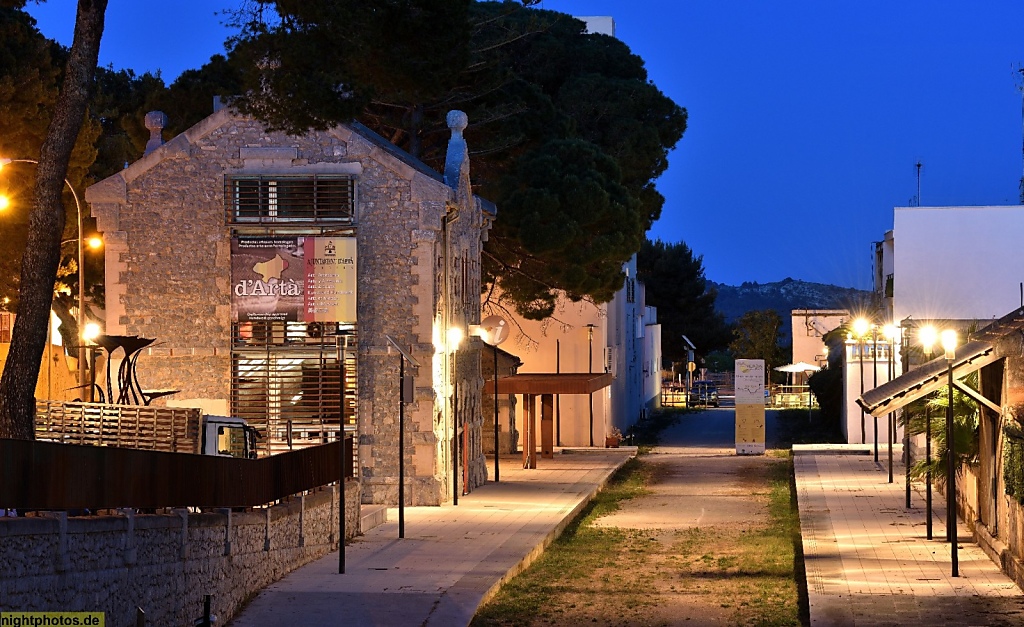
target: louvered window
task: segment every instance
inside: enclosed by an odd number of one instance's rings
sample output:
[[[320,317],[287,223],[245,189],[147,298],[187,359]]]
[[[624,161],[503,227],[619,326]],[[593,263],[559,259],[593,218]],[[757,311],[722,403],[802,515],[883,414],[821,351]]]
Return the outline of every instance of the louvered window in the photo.
[[[352,177],[340,175],[271,176],[229,176],[225,180],[225,193],[229,224],[308,222],[331,224],[353,224],[355,219],[355,187]]]
[[[356,428],[357,381],[354,327],[323,323],[260,322],[233,324],[231,414],[243,418],[262,434],[258,446],[261,456],[334,441],[340,428],[353,433]]]

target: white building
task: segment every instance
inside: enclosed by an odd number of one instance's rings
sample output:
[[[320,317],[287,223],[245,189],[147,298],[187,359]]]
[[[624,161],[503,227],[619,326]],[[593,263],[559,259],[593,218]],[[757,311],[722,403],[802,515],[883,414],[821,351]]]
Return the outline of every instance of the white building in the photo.
[[[586,23],[586,32],[593,34],[602,34],[615,37],[615,23],[613,17],[609,16],[573,16]]]
[[[656,308],[645,306],[644,285],[636,279],[636,255],[623,268],[627,276],[622,287],[611,302],[597,306],[584,300],[576,304],[562,297],[552,318],[541,321],[526,320],[505,310],[500,315],[511,317],[511,338],[502,348],[519,357],[523,363],[517,370],[519,374],[609,372],[614,376],[612,385],[593,394],[593,417],[591,430],[591,399],[584,395],[562,395],[556,400],[555,446],[576,446],[603,445],[605,435],[614,427],[624,432],[650,409],[660,404],[661,327],[657,322]],[[523,432],[523,406],[517,403],[516,430]]]
[[[888,321],[900,326],[909,343],[917,342],[916,329],[925,323],[962,328],[975,321],[981,327],[1024,304],[1024,266],[1019,250],[1019,242],[1024,240],[1024,205],[1003,206],[895,207],[893,226],[875,246],[874,290],[884,316],[889,315]],[[846,346],[844,403],[847,411],[846,426],[850,442],[860,442],[860,409],[853,401],[860,396],[860,353],[855,340]],[[875,376],[867,362],[874,355],[869,336],[863,347],[865,390],[873,389]],[[875,361],[879,385],[887,380],[888,370],[878,366],[887,347],[881,344]],[[894,357],[897,375],[903,371],[898,352]],[[870,425],[866,436],[871,440]]]
[[[885,418],[877,419],[865,414],[856,401],[863,393],[888,382],[902,373],[898,352],[898,339],[896,349],[890,352],[890,343],[877,331],[873,337],[870,333],[863,340],[849,339],[844,344],[844,359],[843,366],[844,378],[843,403],[845,418],[841,423],[843,433],[848,443],[865,443],[884,442],[889,434]],[[903,427],[898,426],[894,442],[902,441]],[[877,425],[878,439],[874,439]]]
[[[823,367],[827,364],[827,352],[823,342],[824,336],[850,320],[850,311],[840,309],[816,310],[800,309],[791,311],[792,327],[792,363],[802,362]]]
[[[901,321],[909,317],[915,320],[993,320],[1021,306],[1024,277],[1024,263],[1020,251],[1020,242],[1024,241],[1024,205],[1007,206],[943,207],[896,207],[894,213],[891,283],[894,320]]]
[[[612,372],[615,378],[610,390],[611,410],[610,423],[623,431],[633,424],[658,402],[661,391],[661,338],[656,309],[645,305],[645,287],[637,280],[636,255],[625,265],[626,276],[623,287],[606,307],[608,314],[608,333],[605,357],[606,371]]]

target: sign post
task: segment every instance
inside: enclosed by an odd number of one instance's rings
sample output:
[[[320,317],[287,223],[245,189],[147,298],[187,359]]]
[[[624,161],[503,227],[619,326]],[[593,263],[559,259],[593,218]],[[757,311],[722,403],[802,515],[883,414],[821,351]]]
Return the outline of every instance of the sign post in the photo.
[[[736,397],[735,442],[737,455],[759,455],[765,453],[765,400],[764,396],[765,366],[764,360],[737,359],[735,363],[735,391]]]

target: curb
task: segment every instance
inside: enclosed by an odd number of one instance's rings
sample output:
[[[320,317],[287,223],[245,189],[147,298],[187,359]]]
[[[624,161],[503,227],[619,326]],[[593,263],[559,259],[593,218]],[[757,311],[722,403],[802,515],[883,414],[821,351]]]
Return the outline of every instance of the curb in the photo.
[[[636,457],[635,450],[631,456],[625,458],[611,469],[599,484],[593,489],[571,510],[562,519],[532,550],[504,573],[483,595],[474,609],[473,614],[483,605],[492,599],[504,584],[530,566],[544,551],[584,509],[599,491],[605,487],[612,476],[625,464]],[[460,586],[456,584],[448,593],[455,591]],[[474,576],[475,572],[468,573],[467,577]]]

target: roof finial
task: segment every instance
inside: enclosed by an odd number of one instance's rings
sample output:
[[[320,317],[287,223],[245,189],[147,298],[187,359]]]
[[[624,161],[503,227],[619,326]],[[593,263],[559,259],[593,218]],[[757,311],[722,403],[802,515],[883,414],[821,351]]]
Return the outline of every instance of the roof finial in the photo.
[[[467,145],[462,133],[468,125],[468,115],[460,110],[451,110],[446,117],[446,122],[452,133],[448,146],[444,175],[446,184],[454,189],[458,189],[462,175],[465,174],[468,179],[469,162]]]
[[[168,121],[167,115],[160,111],[152,111],[146,114],[144,124],[146,128],[150,131],[150,137],[146,145],[144,152],[144,156],[149,154],[158,148],[163,144],[162,131]]]

